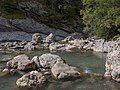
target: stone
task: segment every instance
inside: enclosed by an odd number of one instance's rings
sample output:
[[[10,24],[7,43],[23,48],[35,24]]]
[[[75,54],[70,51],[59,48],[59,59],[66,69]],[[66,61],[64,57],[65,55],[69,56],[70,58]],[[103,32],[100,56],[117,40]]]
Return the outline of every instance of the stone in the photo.
[[[65,51],[65,44],[61,44],[56,42],[55,43],[51,43],[49,46],[49,50],[52,52],[61,51],[59,50]]]
[[[49,44],[54,42],[55,40],[55,38],[53,34],[51,32],[45,39],[43,42],[45,43],[49,43]]]
[[[19,55],[15,57],[11,60],[7,62],[6,66],[13,69],[24,70],[32,70],[36,68],[34,67],[36,67],[34,63],[30,63],[29,57],[24,54],[20,55]]]
[[[66,62],[59,56],[54,54],[47,53],[42,55],[39,57],[39,59],[40,65],[44,68],[50,68],[57,62],[61,62],[62,63]]]
[[[5,69],[1,69],[0,72],[0,77],[8,75],[10,72],[11,71],[7,68],[3,68]]]
[[[55,78],[60,79],[64,79],[62,80],[68,79],[72,79],[79,78],[80,77],[80,73],[77,69],[76,67],[70,66],[64,63],[58,63],[54,64],[54,65],[51,70],[52,73]]]
[[[85,44],[85,40],[82,39],[78,40],[80,39],[76,39],[72,41],[67,42],[69,43],[69,44],[74,46],[79,49],[82,49]]]
[[[9,72],[9,70],[10,69],[6,68],[1,71],[3,72]]]
[[[92,49],[94,50],[92,51],[99,52],[104,52],[104,44],[105,40],[103,39],[99,39],[94,41],[94,45]]]
[[[28,42],[24,47],[24,50],[33,51],[35,50],[35,47],[32,42]]]
[[[39,60],[39,57],[38,56],[34,56],[31,61],[33,64],[33,61],[36,65],[38,69],[39,68],[41,67]]]
[[[20,87],[30,87],[39,86],[37,87],[41,86],[44,82],[45,84],[46,79],[40,72],[36,71],[32,71],[24,75],[16,81],[17,86]]]
[[[82,33],[73,33],[68,36],[63,40],[62,41],[62,42],[66,42],[66,43],[70,41],[72,41],[76,39],[80,39],[78,40],[83,39],[83,37]]]
[[[32,40],[31,42],[36,45],[37,44],[42,42],[42,38],[40,34],[41,33],[35,33],[34,35],[33,33]]]
[[[111,73],[112,79],[118,82],[120,82],[120,63],[119,66],[115,66],[112,71]]]

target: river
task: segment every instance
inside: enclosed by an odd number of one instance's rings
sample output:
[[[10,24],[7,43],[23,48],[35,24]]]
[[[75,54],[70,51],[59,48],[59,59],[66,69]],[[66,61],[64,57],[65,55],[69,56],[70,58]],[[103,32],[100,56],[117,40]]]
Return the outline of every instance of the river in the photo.
[[[56,80],[49,82],[45,85],[43,87],[37,88],[18,88],[15,83],[18,78],[21,77],[19,74],[15,74],[13,75],[9,75],[1,77],[0,78],[0,90],[120,90],[120,83],[115,82],[111,80],[102,79],[98,80],[94,79],[95,78],[90,78],[88,77],[79,79],[72,81],[60,81]],[[83,70],[84,72],[89,73],[95,73],[104,74],[105,70],[105,62],[106,54],[102,53],[84,52],[85,51],[81,52],[57,52],[56,54],[60,56],[69,64],[77,67]],[[1,61],[8,58],[12,58],[16,55],[20,54],[18,53],[10,53],[0,52],[0,61]],[[44,53],[48,53],[48,51],[34,51],[32,52],[22,52],[20,53],[25,53],[27,55],[31,58],[34,56],[43,54]],[[5,64],[4,62],[0,62],[0,67],[4,66]]]

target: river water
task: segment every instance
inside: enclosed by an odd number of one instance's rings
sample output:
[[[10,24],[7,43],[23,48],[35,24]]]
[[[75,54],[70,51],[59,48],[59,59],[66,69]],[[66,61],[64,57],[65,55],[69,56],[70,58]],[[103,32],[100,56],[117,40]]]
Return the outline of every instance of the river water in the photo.
[[[42,87],[38,88],[18,88],[15,83],[18,78],[21,77],[20,75],[16,74],[12,75],[9,75],[0,77],[0,90],[120,90],[120,83],[115,82],[110,80],[103,79],[97,80],[93,78],[83,78],[72,81],[59,81],[55,80],[48,83]],[[82,51],[84,52],[60,52],[56,53],[64,59],[65,59],[68,64],[75,66],[79,68],[82,68],[84,72],[93,73],[95,73],[104,74],[105,70],[105,61],[106,55],[104,53],[100,53],[86,52]],[[10,53],[0,52],[0,61],[4,60],[5,59],[14,57],[14,56],[19,54],[18,52],[14,53]],[[34,51],[32,52],[22,52],[20,53],[25,53],[27,55],[31,58],[34,56],[43,54],[44,53],[48,53],[48,51]],[[4,66],[5,64],[4,62],[0,62],[0,67]]]

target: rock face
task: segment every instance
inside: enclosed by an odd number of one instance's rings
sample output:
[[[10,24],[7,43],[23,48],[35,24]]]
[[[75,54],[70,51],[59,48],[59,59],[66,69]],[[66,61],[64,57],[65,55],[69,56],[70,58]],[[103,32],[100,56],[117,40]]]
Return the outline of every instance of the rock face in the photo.
[[[109,52],[108,53],[106,62],[106,66],[105,64],[106,68],[105,77],[107,77],[111,78],[116,81],[119,82],[120,82],[120,39],[119,37],[116,41],[116,44],[115,44],[113,49]]]
[[[65,31],[59,29],[51,28],[48,26],[44,24],[39,23],[37,22],[32,19],[18,19],[10,20],[10,21],[2,17],[0,17],[0,41],[31,41],[32,38],[32,34],[37,33],[41,33],[42,37],[44,37],[44,38],[51,33],[53,33],[58,41],[59,40],[60,40],[64,38],[69,35],[69,33]]]
[[[31,71],[31,72],[24,75],[19,79],[16,81],[17,86],[22,87],[28,87],[37,86],[41,86],[44,82],[45,84],[46,79],[45,78],[40,72],[36,71]]]
[[[65,19],[66,18],[62,18],[62,16],[67,17],[63,13],[62,15],[57,12],[58,11],[50,8],[48,8],[52,5],[53,8],[56,8],[56,4],[62,5],[61,4],[58,0],[56,0],[50,1],[52,0],[45,1],[41,1],[35,0],[33,1],[27,1],[18,3],[17,7],[21,10],[25,11],[26,12],[28,17],[32,18],[37,21],[39,22],[43,22],[44,24],[44,22],[51,26],[56,28],[60,28],[63,32],[64,34],[64,30],[66,32],[72,32],[77,31],[81,32],[82,30],[82,26],[81,19],[78,15],[77,18],[78,19],[73,21],[75,22],[70,23],[70,21]],[[73,0],[65,0],[64,3],[66,7],[78,7],[74,4],[77,3]],[[59,30],[55,30],[58,32],[59,32]],[[57,33],[60,35],[60,34],[62,35],[61,33]],[[72,13],[75,11],[76,11],[75,9]],[[67,9],[66,12],[68,12]],[[59,17],[56,16],[59,15]],[[47,31],[47,30],[48,29],[44,30]],[[79,1],[78,3],[80,3]],[[48,31],[50,31],[49,29]],[[69,2],[71,3],[68,3]]]
[[[30,63],[29,57],[27,57],[27,56],[23,54],[24,55],[19,55],[13,58],[12,60],[8,61],[6,66],[8,66],[10,68],[21,70],[30,70],[35,69],[35,64],[34,63]]]
[[[60,79],[72,79],[80,77],[80,72],[78,72],[78,70],[74,67],[68,65],[64,63],[58,63],[60,62],[56,63],[52,68],[51,71],[55,78]]]
[[[28,33],[21,30],[11,25],[9,20],[6,19],[0,16],[0,34],[1,38],[0,36],[0,41],[24,41],[22,40],[26,41],[30,41],[31,37],[31,34],[28,34]]]

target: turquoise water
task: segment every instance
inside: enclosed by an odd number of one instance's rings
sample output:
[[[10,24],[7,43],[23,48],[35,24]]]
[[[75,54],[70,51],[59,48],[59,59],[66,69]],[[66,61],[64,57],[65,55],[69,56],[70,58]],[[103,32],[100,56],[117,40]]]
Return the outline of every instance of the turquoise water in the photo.
[[[0,77],[0,90],[120,90],[120,84],[113,81],[103,79],[97,80],[96,80],[92,78],[88,78],[78,79],[74,81],[60,81],[54,80],[48,83],[42,87],[40,88],[33,88],[29,89],[25,88],[18,88],[15,83],[18,78],[21,77],[20,75],[16,74],[14,75],[9,75],[2,77]],[[68,64],[75,66],[79,68],[82,68],[85,72],[96,73],[104,74],[104,68],[106,55],[102,53],[94,53],[93,55],[93,52],[68,52],[57,52],[59,53],[55,53],[59,55],[64,59],[65,59]],[[6,58],[11,58],[15,56],[16,55],[20,54],[19,52],[15,53],[2,53],[4,52],[0,53],[0,61],[5,59]],[[49,51],[35,51],[33,52],[20,52],[27,54],[31,59],[34,56],[44,54],[42,53],[46,53]],[[0,67],[4,66],[6,64],[2,62],[3,63],[0,62]]]

